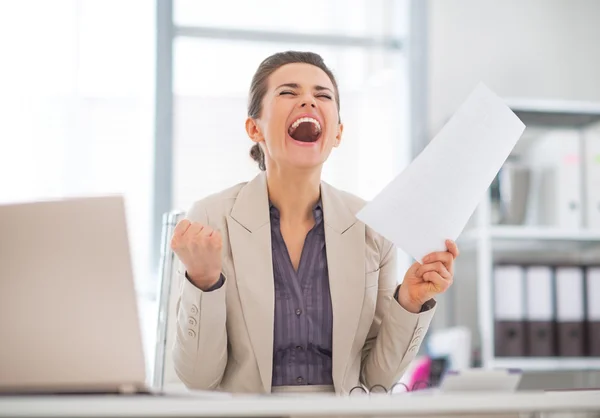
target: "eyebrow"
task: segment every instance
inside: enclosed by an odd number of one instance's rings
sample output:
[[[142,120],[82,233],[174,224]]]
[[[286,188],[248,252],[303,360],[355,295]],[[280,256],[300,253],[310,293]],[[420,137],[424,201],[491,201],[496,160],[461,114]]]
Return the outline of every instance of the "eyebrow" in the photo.
[[[296,83],[285,83],[281,85],[276,88],[279,89],[283,87],[293,88],[296,89],[300,88],[300,85]],[[331,92],[332,94],[333,92],[330,88],[318,85],[316,85],[312,87],[318,91],[322,91],[326,90]]]

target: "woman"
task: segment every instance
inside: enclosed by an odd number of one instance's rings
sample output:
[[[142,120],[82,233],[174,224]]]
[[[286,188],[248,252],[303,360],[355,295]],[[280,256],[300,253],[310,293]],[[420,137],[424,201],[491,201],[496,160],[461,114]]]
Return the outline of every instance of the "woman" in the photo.
[[[196,202],[175,229],[171,244],[180,261],[183,286],[178,305],[178,329],[173,355],[177,374],[188,387],[196,389],[217,389],[232,392],[268,393],[279,391],[328,391],[347,394],[357,385],[391,387],[400,377],[417,352],[435,310],[433,296],[446,290],[452,283],[453,261],[458,254],[456,244],[447,242],[448,252],[431,253],[421,263],[414,263],[406,273],[402,286],[397,286],[396,251],[394,245],[355,218],[364,202],[321,181],[322,167],[333,148],[340,145],[343,129],[339,116],[339,94],[334,76],[317,54],[290,51],[273,55],[261,63],[251,83],[246,130],[254,144],[251,151],[262,172],[252,180]]]

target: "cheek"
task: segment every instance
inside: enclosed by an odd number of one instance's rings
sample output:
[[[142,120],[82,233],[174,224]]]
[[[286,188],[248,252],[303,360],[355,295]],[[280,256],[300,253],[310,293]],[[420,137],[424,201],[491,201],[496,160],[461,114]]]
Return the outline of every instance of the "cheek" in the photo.
[[[264,119],[266,123],[264,127],[266,133],[268,138],[265,139],[273,139],[282,135],[285,131],[285,122],[288,114],[289,114],[283,106],[277,106],[275,102],[274,104],[269,110],[268,117]]]
[[[327,136],[331,141],[335,141],[335,139],[338,133],[339,127],[338,121],[337,114],[331,118],[327,128]]]
[[[328,107],[326,114],[326,119],[328,123],[328,130],[327,128],[328,133],[334,135],[334,136],[338,133],[339,119],[337,109],[335,105]]]

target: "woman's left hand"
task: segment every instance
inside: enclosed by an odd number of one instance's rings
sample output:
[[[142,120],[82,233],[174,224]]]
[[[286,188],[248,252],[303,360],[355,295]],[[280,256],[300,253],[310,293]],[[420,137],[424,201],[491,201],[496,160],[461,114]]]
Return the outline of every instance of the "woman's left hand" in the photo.
[[[398,301],[402,307],[410,312],[417,313],[420,311],[423,304],[437,295],[446,291],[451,285],[453,281],[454,261],[459,255],[457,244],[450,240],[446,240],[447,251],[443,252],[436,252],[429,254],[423,258],[423,264],[416,262],[408,269],[398,293]]]

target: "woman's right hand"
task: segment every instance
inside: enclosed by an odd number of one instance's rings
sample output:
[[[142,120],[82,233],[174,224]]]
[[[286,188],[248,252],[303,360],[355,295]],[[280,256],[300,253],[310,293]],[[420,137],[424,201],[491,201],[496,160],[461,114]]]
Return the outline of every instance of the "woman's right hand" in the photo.
[[[185,266],[188,277],[197,288],[204,289],[208,289],[218,281],[220,277],[222,265],[221,259],[222,239],[220,233],[209,226],[194,222],[184,219],[177,224],[171,241],[171,247]]]

